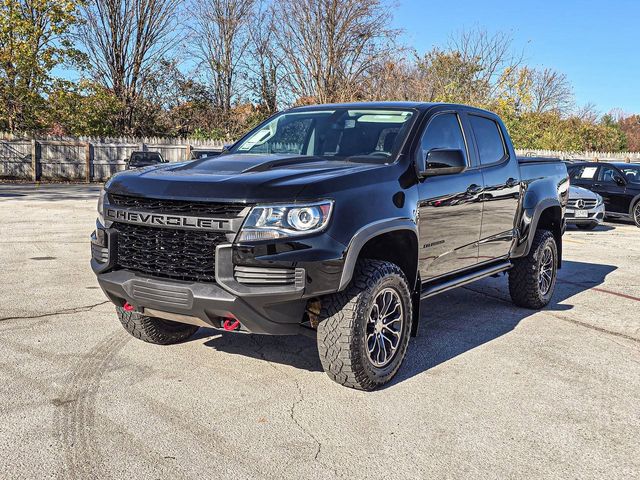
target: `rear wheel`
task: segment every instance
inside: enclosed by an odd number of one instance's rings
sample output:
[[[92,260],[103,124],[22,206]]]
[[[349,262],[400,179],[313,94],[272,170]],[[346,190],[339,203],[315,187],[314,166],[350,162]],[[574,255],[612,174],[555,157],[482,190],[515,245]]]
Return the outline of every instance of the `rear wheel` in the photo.
[[[357,264],[351,284],[345,291],[325,296],[321,300],[320,323],[318,327],[318,350],[323,367],[328,376],[341,385],[363,390],[372,390],[390,381],[398,371],[406,354],[411,328],[412,306],[409,284],[404,274],[398,266],[390,262],[375,260],[362,260]]]
[[[126,311],[123,307],[116,306],[117,315],[124,328],[134,337],[149,343],[163,345],[173,344],[182,342],[188,339],[198,330],[198,326],[189,325],[146,316],[134,311]]]
[[[640,201],[638,201],[635,205],[633,211],[633,219],[636,225],[636,226],[640,227]]]
[[[576,224],[576,227],[582,230],[592,230],[596,228],[599,224],[596,222],[590,222],[592,223]]]
[[[529,253],[526,257],[515,259],[513,268],[509,272],[509,289],[512,300],[518,306],[534,309],[541,309],[549,303],[553,295],[556,282],[558,258],[556,241],[552,233],[547,230],[537,230]]]

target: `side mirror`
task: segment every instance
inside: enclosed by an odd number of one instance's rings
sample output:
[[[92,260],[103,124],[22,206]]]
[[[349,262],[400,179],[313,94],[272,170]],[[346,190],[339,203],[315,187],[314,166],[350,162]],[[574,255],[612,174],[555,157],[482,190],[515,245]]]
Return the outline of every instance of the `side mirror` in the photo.
[[[624,179],[620,176],[618,175],[614,175],[614,180],[618,186],[624,186],[626,183]]]
[[[431,176],[455,174],[462,172],[467,168],[467,163],[463,151],[458,149],[433,149],[426,154],[425,161],[425,168],[421,173],[422,176]]]
[[[222,149],[220,153],[225,153],[229,151],[233,146],[235,144],[231,143],[229,144],[224,144]]]

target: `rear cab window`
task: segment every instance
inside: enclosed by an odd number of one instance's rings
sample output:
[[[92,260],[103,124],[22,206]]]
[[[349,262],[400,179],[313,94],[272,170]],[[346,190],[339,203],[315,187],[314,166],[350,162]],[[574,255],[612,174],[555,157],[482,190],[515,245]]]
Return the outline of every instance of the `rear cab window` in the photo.
[[[473,114],[470,114],[468,117],[473,130],[476,143],[478,149],[480,164],[484,166],[501,162],[506,158],[507,152],[504,140],[499,125],[494,120]]]

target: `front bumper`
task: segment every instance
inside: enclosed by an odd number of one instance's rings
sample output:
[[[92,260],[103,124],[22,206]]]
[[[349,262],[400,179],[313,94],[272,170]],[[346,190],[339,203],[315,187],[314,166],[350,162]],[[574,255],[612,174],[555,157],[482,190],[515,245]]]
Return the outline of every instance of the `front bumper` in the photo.
[[[254,246],[222,244],[215,249],[215,282],[188,281],[157,277],[146,273],[119,268],[117,264],[118,248],[118,231],[99,225],[91,238],[92,268],[103,291],[114,304],[121,306],[128,303],[141,313],[150,310],[154,312],[151,316],[189,323],[221,328],[225,319],[234,317],[240,321],[241,330],[261,334],[288,335],[306,333],[305,313],[309,299],[338,290],[344,263],[344,246],[327,235],[321,235],[304,241],[306,245],[296,245],[290,242],[280,247],[261,245]],[[285,285],[243,283],[240,277],[251,277],[257,271],[267,271],[285,267],[295,272],[295,281]]]
[[[216,284],[212,284],[171,281],[149,277],[125,270],[116,270],[98,275],[98,282],[106,295],[115,305],[123,305],[126,301],[142,313],[149,309],[174,315],[177,320],[180,316],[199,318],[203,323],[215,328],[221,328],[224,319],[232,316],[240,320],[242,329],[254,333],[265,334],[286,335],[303,333],[301,323],[306,307],[306,300],[301,298],[300,292],[267,296],[240,297],[233,294]],[[168,314],[165,318],[172,318]]]
[[[591,209],[582,209],[584,210],[573,209],[568,207],[566,208],[565,217],[567,224],[588,224],[595,223],[600,224],[603,222],[605,214],[605,208],[603,204],[602,204]],[[586,216],[577,216],[581,210],[581,212],[586,212]]]

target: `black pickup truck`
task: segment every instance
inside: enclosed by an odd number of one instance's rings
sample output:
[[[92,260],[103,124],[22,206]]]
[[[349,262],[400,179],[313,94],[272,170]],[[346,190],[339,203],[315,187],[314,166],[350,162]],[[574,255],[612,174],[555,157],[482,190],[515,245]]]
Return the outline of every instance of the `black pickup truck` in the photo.
[[[369,390],[388,382],[397,372],[420,319],[420,301],[447,290],[489,276],[508,271],[510,296],[518,306],[539,310],[550,301],[561,262],[564,215],[569,185],[566,167],[560,160],[517,159],[503,122],[493,113],[461,105],[417,103],[354,103],[295,108],[276,115],[248,133],[218,157],[120,172],[107,182],[99,201],[97,227],[92,236],[92,267],[105,294],[115,305],[120,321],[133,336],[151,343],[168,344],[186,340],[201,326],[261,334],[306,334],[316,336],[321,363],[329,376],[342,385]]]

